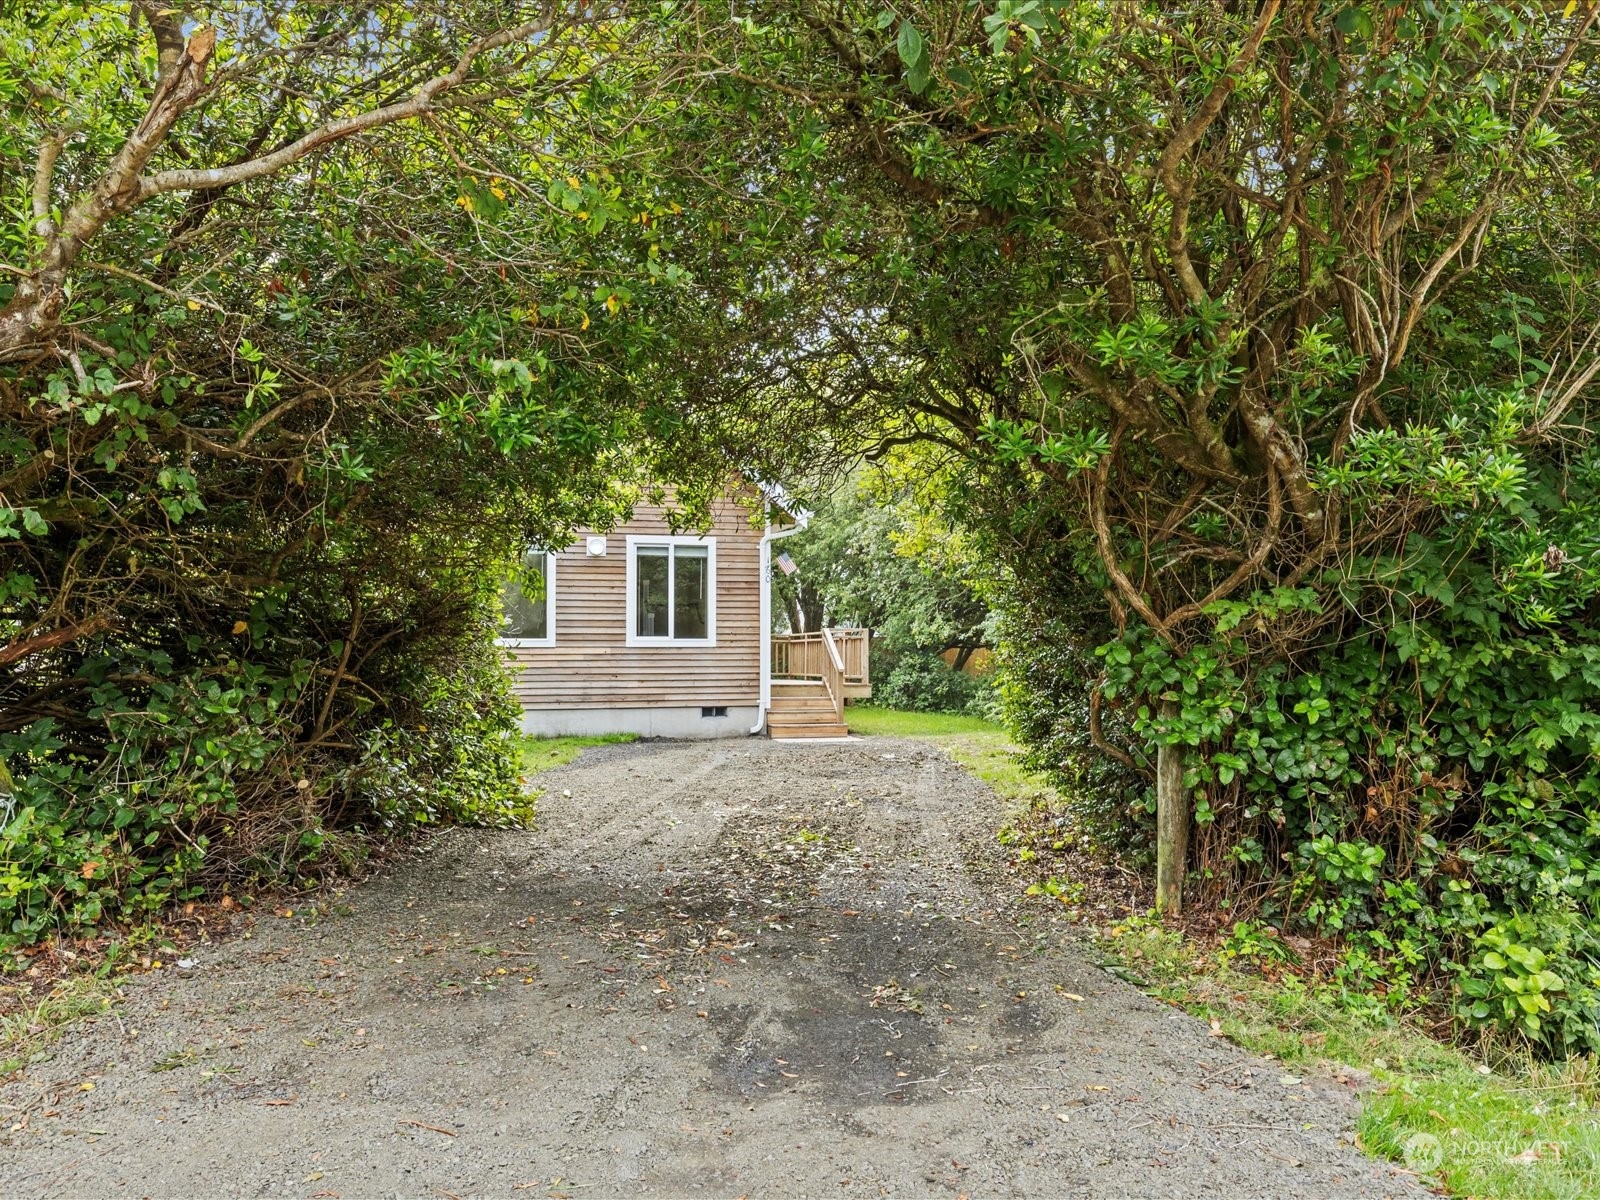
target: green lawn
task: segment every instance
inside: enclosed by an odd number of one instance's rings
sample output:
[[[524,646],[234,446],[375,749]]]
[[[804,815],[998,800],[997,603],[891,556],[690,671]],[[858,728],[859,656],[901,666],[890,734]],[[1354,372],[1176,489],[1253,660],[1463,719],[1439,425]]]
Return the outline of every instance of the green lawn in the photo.
[[[897,711],[880,707],[851,705],[844,714],[851,733],[864,736],[895,736],[922,739],[942,748],[950,757],[990,785],[1010,807],[1053,795],[1053,790],[1039,777],[1023,769],[1017,761],[1018,747],[999,723],[975,716]]]
[[[998,725],[983,718],[953,714],[909,712],[867,705],[851,704],[845,710],[845,720],[852,733],[864,736],[898,736],[936,739],[955,734],[971,734],[988,735],[1008,741],[1004,730]]]

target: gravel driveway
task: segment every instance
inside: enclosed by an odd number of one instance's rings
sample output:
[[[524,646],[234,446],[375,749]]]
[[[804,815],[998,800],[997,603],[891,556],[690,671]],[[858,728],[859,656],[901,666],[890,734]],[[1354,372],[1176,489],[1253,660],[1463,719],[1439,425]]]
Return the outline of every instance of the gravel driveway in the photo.
[[[997,875],[994,795],[935,750],[917,742],[872,739],[821,745],[751,741],[608,745],[549,775],[537,832],[453,831],[317,912],[263,917],[249,933],[199,953],[190,965],[133,980],[116,1014],[77,1027],[0,1099],[27,1112],[25,1127],[0,1134],[0,1189],[6,1196],[591,1197],[604,1195],[1314,1197],[1426,1194],[1348,1144],[1356,1101],[1333,1080],[1296,1081],[1100,970],[1046,926],[1018,927],[1032,906],[1011,905]]]

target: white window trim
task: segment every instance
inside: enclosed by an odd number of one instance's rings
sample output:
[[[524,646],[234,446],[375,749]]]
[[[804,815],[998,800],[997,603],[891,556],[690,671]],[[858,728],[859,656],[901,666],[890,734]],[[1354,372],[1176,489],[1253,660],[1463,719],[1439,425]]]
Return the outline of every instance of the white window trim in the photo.
[[[716,645],[717,559],[716,537],[628,535],[626,539],[625,645],[629,647],[674,648],[696,648]],[[708,574],[707,637],[700,639],[683,639],[666,636],[644,637],[637,634],[637,610],[636,571],[638,546],[702,546],[707,548]],[[676,571],[669,568],[668,576],[669,588],[668,607],[669,615],[673,610]]]
[[[546,636],[542,638],[496,638],[497,645],[513,649],[547,647],[553,647],[556,643],[556,608],[555,604],[557,563],[558,556],[556,552],[546,550],[545,574]]]

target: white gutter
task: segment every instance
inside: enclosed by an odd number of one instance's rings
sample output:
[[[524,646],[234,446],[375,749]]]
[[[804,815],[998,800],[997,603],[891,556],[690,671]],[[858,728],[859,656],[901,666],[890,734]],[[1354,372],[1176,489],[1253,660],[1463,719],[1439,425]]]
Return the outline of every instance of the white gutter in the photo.
[[[763,731],[771,699],[771,573],[770,549],[771,543],[803,530],[810,516],[810,512],[791,512],[795,517],[795,524],[778,530],[768,523],[760,543],[760,573],[759,592],[760,628],[759,651],[760,655],[758,713],[756,722],[749,732],[755,736]]]

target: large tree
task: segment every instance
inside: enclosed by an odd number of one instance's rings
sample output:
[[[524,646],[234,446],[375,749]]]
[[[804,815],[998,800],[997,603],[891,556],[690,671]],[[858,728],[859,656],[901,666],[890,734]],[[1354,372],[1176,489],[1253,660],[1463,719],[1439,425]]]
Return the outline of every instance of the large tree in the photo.
[[[670,464],[651,461],[671,416],[630,380],[650,336],[625,300],[650,275],[647,202],[628,210],[604,163],[629,153],[628,124],[648,102],[660,65],[635,56],[631,28],[620,12],[546,5],[136,3],[9,7],[0,19],[0,192],[6,208],[0,302],[0,758],[0,847],[18,870],[0,912],[23,939],[63,919],[90,922],[128,898],[156,904],[190,879],[208,845],[212,870],[274,872],[335,843],[337,831],[465,812],[492,818],[515,790],[502,687],[489,647],[497,585],[528,545],[616,515],[640,480],[671,468],[704,493],[726,464],[673,447]]]
[[[1343,635],[1335,626],[1347,604],[1387,604],[1380,561],[1448,518],[1448,504],[1500,496],[1521,477],[1515,457],[1560,456],[1600,370],[1595,263],[1597,8],[1527,9],[1467,4],[1365,5],[1308,0],[1168,6],[1120,3],[877,6],[779,1],[752,7],[733,36],[710,35],[684,49],[721,88],[721,114],[700,119],[701,168],[742,204],[728,257],[761,264],[726,282],[725,341],[788,345],[788,353],[730,351],[717,365],[730,390],[767,390],[779,419],[810,421],[862,440],[916,438],[948,445],[972,465],[958,501],[1012,564],[1022,588],[1073,596],[1083,576],[1105,595],[1106,630],[1149,640],[1169,659],[1213,640],[1217,604],[1270,593],[1241,653],[1259,664]],[[1101,683],[1148,706],[1139,730],[1159,744],[1216,741],[1184,702],[1171,665],[1134,680],[1116,669]],[[1405,442],[1417,476],[1442,478],[1450,497],[1370,474],[1385,437]],[[1520,567],[1507,573],[1520,612],[1535,615],[1572,584]],[[1165,752],[1162,791],[1174,837],[1184,826],[1180,756]],[[1176,846],[1161,891],[1175,901],[1182,849]],[[1104,752],[1136,764],[1143,751],[1109,743],[1091,726]],[[1416,424],[1439,424],[1442,440],[1405,441]],[[741,138],[746,153],[730,160],[718,147]],[[1365,582],[1338,581],[1352,563]]]

